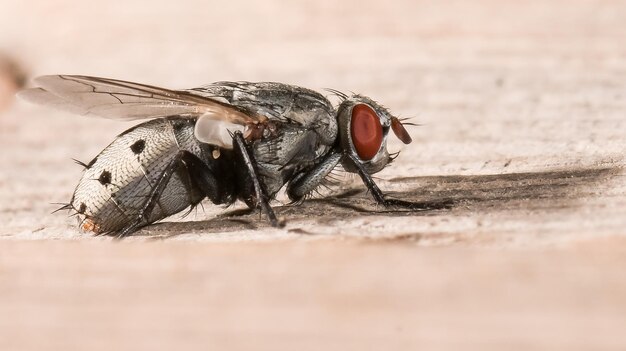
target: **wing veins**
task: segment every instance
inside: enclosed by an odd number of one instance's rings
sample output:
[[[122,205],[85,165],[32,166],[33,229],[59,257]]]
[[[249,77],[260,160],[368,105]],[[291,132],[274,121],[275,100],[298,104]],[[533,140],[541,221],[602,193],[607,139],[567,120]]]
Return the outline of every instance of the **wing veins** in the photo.
[[[46,104],[75,113],[91,115],[116,119],[141,119],[162,118],[176,115],[197,116],[208,115],[215,119],[227,121],[234,124],[245,125],[263,120],[264,116],[255,115],[244,108],[236,106],[204,96],[198,95],[188,91],[174,90],[136,83],[112,79],[84,76],[60,75],[39,77],[35,80],[41,87],[24,90],[20,95],[26,99],[39,104]],[[115,102],[102,97],[109,95]]]

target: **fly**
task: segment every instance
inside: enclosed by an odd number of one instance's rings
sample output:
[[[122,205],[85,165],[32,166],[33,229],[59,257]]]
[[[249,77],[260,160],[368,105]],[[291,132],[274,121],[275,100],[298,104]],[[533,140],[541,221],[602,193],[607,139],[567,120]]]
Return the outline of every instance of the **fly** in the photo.
[[[412,202],[387,198],[374,182],[371,175],[381,170],[393,160],[387,149],[387,140],[390,129],[405,145],[412,141],[401,120],[389,113],[387,109],[367,97],[331,91],[342,100],[336,108],[320,93],[305,88],[279,83],[219,82],[187,90],[172,90],[119,80],[75,75],[50,75],[39,77],[35,81],[39,87],[21,91],[19,95],[27,100],[84,115],[121,120],[148,120],[122,133],[87,165],[70,202],[63,208],[75,211],[81,219],[80,229],[98,234],[109,234],[124,237],[143,227],[198,204],[207,197],[215,204],[231,204],[240,199],[251,208],[260,208],[274,228],[282,226],[269,203],[285,185],[286,193],[295,204],[301,202],[318,187],[340,163],[347,172],[358,173],[377,203],[384,206],[423,210],[447,208],[452,202]]]

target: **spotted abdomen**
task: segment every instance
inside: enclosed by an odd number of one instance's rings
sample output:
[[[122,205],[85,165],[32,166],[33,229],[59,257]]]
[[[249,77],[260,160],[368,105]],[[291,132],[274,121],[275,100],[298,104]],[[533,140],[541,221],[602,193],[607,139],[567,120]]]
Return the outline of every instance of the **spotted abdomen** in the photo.
[[[202,149],[193,135],[194,119],[176,118],[167,118],[148,121],[132,128],[122,134],[88,164],[72,198],[71,205],[82,217],[81,226],[82,230],[104,233],[116,232],[135,220],[146,203],[155,185],[166,167],[181,150],[186,150],[202,158]],[[147,224],[163,219],[201,201],[205,197],[193,183],[186,167],[182,164],[172,176],[151,213],[145,216]]]

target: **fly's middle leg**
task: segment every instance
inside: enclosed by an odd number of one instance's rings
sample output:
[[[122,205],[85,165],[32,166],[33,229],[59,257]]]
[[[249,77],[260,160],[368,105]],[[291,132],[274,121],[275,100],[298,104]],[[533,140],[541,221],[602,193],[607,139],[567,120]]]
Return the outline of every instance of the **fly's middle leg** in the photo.
[[[247,147],[243,136],[241,132],[235,132],[233,135],[233,144],[235,153],[235,157],[239,158],[245,168],[246,177],[251,183],[254,194],[246,194],[249,195],[253,195],[256,201],[256,206],[260,207],[262,211],[268,218],[273,227],[282,227],[283,223],[279,222],[273,210],[269,204],[270,199],[262,185],[256,170],[254,161]],[[246,202],[250,205],[249,201]]]

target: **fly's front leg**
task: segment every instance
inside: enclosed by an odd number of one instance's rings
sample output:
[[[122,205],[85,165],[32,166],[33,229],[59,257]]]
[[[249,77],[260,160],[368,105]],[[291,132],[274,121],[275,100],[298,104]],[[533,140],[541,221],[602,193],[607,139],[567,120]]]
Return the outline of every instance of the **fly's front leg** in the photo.
[[[341,153],[333,151],[325,156],[320,163],[314,166],[314,168],[305,173],[301,174],[296,178],[290,182],[287,188],[287,194],[290,199],[295,202],[302,200],[303,197],[318,187],[329,173],[334,169],[341,159]]]
[[[421,210],[419,211],[450,208],[453,204],[453,200],[444,200],[436,202],[413,202],[395,199],[386,199],[383,193],[374,182],[370,174],[365,169],[359,161],[355,159],[355,157],[346,153],[345,156],[353,165],[356,168],[359,175],[372,194],[377,203],[387,207],[395,206],[407,208],[413,210]]]
[[[168,184],[173,174],[180,166],[183,158],[187,151],[180,151],[174,156],[170,162],[162,172],[157,180],[156,184],[152,188],[150,193],[146,201],[143,206],[139,211],[134,220],[127,224],[117,235],[118,238],[122,238],[138,230],[139,228],[148,224],[149,217]]]
[[[233,135],[235,154],[240,157],[246,169],[247,174],[252,184],[257,202],[257,204],[266,215],[273,227],[281,227],[284,225],[279,222],[273,210],[269,204],[269,197],[261,185],[259,178],[255,169],[254,162],[246,146],[245,141],[241,132],[237,131]]]

